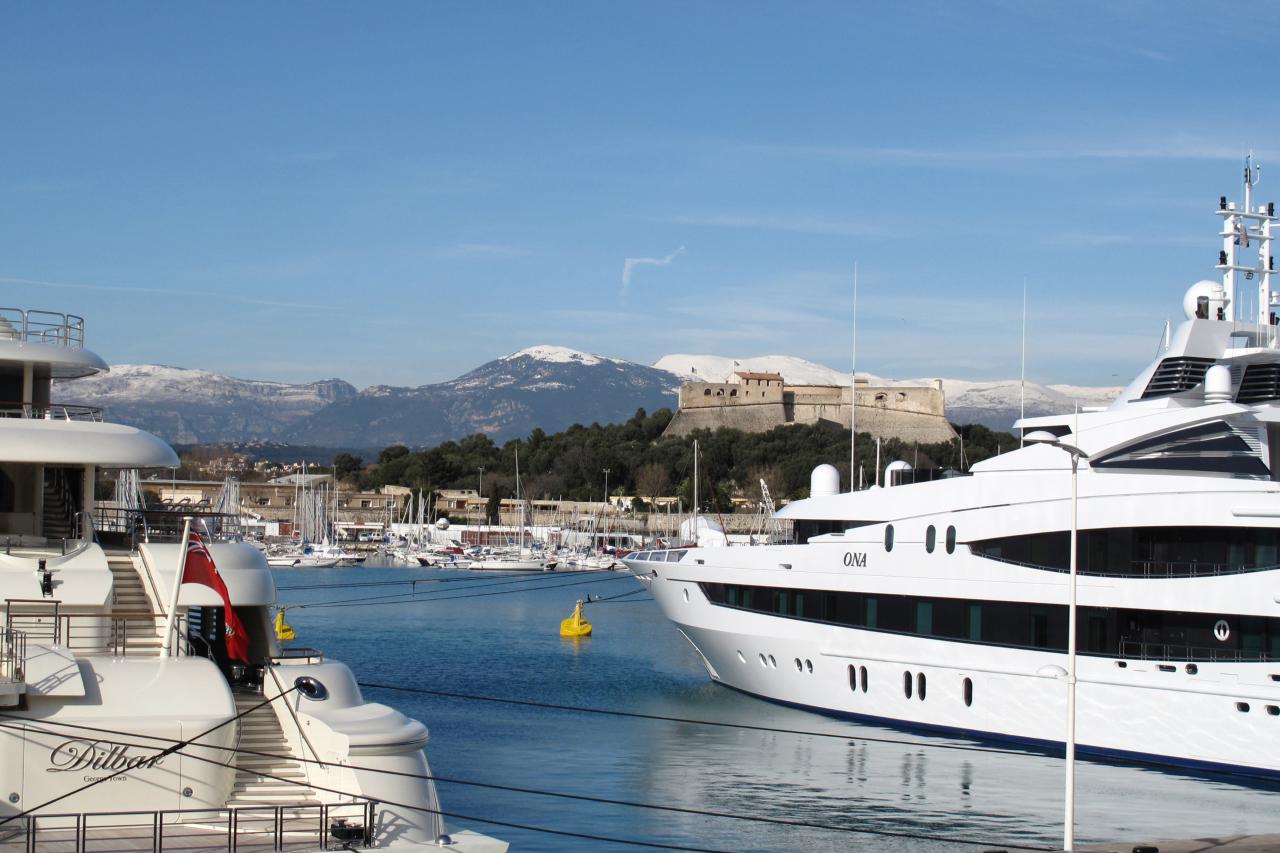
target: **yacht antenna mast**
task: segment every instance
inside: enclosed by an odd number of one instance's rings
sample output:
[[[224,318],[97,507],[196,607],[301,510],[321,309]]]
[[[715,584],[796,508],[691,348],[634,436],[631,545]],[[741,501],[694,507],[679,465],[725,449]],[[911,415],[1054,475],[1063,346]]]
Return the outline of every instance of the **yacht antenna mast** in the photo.
[[[1021,343],[1021,377],[1020,400],[1020,419],[1025,419],[1026,366],[1027,293],[1027,277],[1024,275],[1022,294],[1022,320]],[[1021,448],[1024,443],[1025,427],[1020,429],[1019,442]]]
[[[1256,313],[1252,321],[1261,326],[1272,326],[1272,309],[1280,304],[1280,300],[1272,291],[1274,259],[1271,253],[1272,230],[1277,221],[1274,202],[1253,207],[1253,187],[1260,183],[1261,165],[1254,164],[1251,152],[1245,159],[1243,178],[1244,188],[1244,203],[1238,210],[1234,203],[1228,203],[1225,196],[1220,197],[1217,214],[1223,218],[1223,227],[1219,235],[1223,238],[1223,247],[1216,268],[1223,271],[1223,305],[1215,319],[1250,322],[1248,316],[1240,317],[1236,309],[1236,284],[1239,273],[1244,273],[1246,281],[1258,277],[1257,288]],[[1250,248],[1253,240],[1257,241],[1257,266],[1246,264],[1239,249]]]
[[[855,479],[856,461],[856,400],[857,314],[858,265],[855,260],[853,279],[853,312],[852,357],[850,384],[851,397],[850,402],[851,428],[850,459],[850,492],[856,491]]]

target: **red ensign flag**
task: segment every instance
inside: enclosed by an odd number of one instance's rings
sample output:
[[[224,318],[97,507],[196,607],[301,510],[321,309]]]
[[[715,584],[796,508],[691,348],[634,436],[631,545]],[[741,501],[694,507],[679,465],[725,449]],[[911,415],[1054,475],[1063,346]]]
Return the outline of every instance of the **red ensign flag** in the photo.
[[[226,646],[229,657],[247,664],[249,647],[248,637],[231,603],[227,587],[218,573],[211,554],[199,533],[192,529],[188,543],[182,582],[204,585],[211,588],[220,595],[224,603],[225,619]]]

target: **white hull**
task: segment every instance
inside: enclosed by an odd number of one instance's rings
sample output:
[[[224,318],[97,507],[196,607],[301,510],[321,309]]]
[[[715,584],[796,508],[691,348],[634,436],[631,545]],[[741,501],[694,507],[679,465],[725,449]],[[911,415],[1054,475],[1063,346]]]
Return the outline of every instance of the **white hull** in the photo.
[[[1044,745],[1063,743],[1066,723],[1065,653],[1006,648],[850,628],[727,608],[709,602],[681,565],[659,566],[659,579],[642,578],[665,614],[698,651],[713,681],[774,701],[901,725]],[[1280,776],[1280,682],[1280,663],[1201,662],[1163,661],[1078,656],[1077,748],[1085,753],[1265,776]],[[971,681],[971,704],[965,704],[965,679]],[[862,668],[867,670],[867,690],[862,690]],[[920,698],[920,676],[924,676],[925,698]],[[911,682],[910,697],[903,686],[907,677]],[[850,687],[851,666],[858,686]]]

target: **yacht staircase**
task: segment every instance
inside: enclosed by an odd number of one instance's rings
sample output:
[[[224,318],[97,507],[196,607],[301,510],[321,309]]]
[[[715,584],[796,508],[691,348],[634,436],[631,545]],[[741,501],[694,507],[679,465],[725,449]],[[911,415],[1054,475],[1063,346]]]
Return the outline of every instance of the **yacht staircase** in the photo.
[[[69,503],[66,489],[61,478],[46,476],[43,487],[42,528],[43,534],[50,542],[74,537],[74,526],[72,520],[72,508]]]
[[[240,718],[240,733],[237,749],[269,754],[259,755],[243,752],[235,753],[236,775],[233,789],[227,803],[228,808],[260,806],[314,806],[319,804],[317,792],[308,787],[306,770],[287,740],[272,705],[268,704],[251,711]],[[265,699],[259,692],[235,692],[236,713],[244,713]]]
[[[164,621],[154,617],[156,610],[146,592],[134,556],[126,552],[107,553],[107,561],[113,577],[112,608],[113,613],[124,618],[121,624],[124,636],[118,639],[130,654],[159,654]]]

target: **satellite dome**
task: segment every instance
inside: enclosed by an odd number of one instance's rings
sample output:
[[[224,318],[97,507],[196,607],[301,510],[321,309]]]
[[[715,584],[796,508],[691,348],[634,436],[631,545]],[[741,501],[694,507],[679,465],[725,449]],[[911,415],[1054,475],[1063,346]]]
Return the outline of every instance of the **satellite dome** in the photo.
[[[441,517],[435,522],[435,527],[440,530],[447,530],[450,525],[450,520],[446,517]]]
[[[810,497],[831,496],[839,494],[840,478],[838,470],[830,464],[821,464],[814,469],[811,475]]]
[[[1216,307],[1225,307],[1225,293],[1221,283],[1213,280],[1201,280],[1192,285],[1185,294],[1183,300],[1184,313],[1187,319],[1195,319],[1199,316],[1203,319],[1217,319]],[[1201,305],[1201,300],[1205,300],[1204,305],[1208,313],[1202,316],[1198,311]]]

